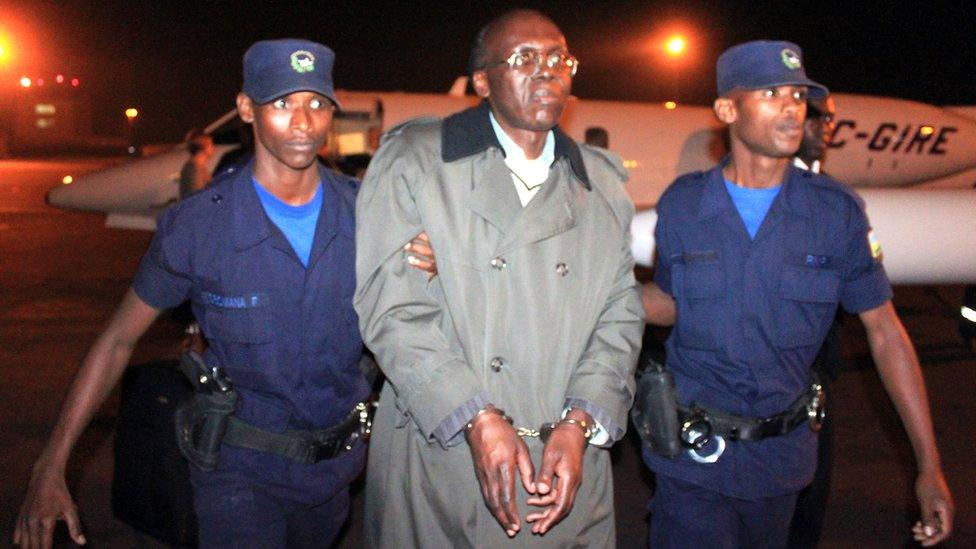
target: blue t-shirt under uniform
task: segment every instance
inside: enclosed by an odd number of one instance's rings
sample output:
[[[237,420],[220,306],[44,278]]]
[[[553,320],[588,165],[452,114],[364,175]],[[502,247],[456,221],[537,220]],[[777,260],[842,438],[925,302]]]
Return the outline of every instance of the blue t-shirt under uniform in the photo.
[[[774,200],[779,193],[782,185],[778,185],[771,188],[749,188],[741,187],[725,178],[725,185],[733,202],[743,221],[751,239],[755,239],[757,233]]]
[[[307,203],[296,206],[285,203],[265,189],[257,180],[252,178],[252,182],[266,213],[274,224],[280,229],[293,248],[303,265],[307,267],[311,251],[320,210],[322,205],[322,185],[319,181],[314,197]]]

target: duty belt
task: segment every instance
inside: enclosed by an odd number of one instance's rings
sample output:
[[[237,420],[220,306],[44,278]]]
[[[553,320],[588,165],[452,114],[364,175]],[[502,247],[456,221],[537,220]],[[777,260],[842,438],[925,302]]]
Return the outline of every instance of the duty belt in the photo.
[[[305,464],[312,464],[335,457],[344,451],[350,451],[357,439],[367,440],[371,432],[370,403],[360,401],[342,422],[329,428],[320,430],[289,430],[282,433],[276,433],[259,428],[231,415],[229,419],[223,442],[229,445],[278,454]]]
[[[359,402],[340,423],[326,429],[316,430],[293,430],[277,433],[254,426],[234,416],[239,398],[230,379],[221,367],[208,365],[197,351],[189,350],[182,354],[180,367],[194,386],[195,392],[193,398],[179,406],[175,413],[176,435],[181,452],[191,463],[204,470],[214,470],[218,465],[220,445],[224,444],[277,454],[304,464],[312,464],[335,457],[344,451],[352,450],[357,440],[367,441],[371,432],[372,402]]]
[[[825,416],[824,407],[824,396],[821,384],[815,380],[807,391],[802,395],[786,410],[778,414],[763,418],[740,416],[713,410],[696,405],[690,406],[678,405],[678,418],[681,425],[681,439],[686,446],[699,449],[711,436],[716,435],[731,440],[755,441],[787,434],[804,422],[809,422],[811,429],[818,431]]]

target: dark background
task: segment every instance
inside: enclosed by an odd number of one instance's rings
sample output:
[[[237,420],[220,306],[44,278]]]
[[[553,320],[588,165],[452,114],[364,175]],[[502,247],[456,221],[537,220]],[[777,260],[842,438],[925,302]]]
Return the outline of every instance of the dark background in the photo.
[[[938,104],[976,104],[976,48],[973,44],[976,15],[973,8],[916,2],[908,4],[857,2],[709,2],[687,1],[597,2],[592,1],[415,3],[407,2],[135,2],[112,0],[93,2],[0,1],[0,33],[6,34],[13,51],[6,67],[0,67],[0,77],[77,75],[95,103],[95,131],[116,134],[122,126],[122,108],[135,105],[141,111],[136,131],[146,141],[176,141],[191,127],[204,125],[230,108],[241,79],[241,55],[258,38],[303,37],[326,43],[338,53],[335,76],[339,89],[444,93],[464,70],[469,45],[478,28],[497,14],[516,6],[536,7],[552,17],[563,30],[582,67],[573,88],[580,98],[649,101],[675,99],[685,103],[708,104],[714,96],[714,62],[723,49],[741,41],[763,38],[792,40],[802,46],[809,74],[835,91],[900,97]],[[677,63],[663,56],[661,45],[672,29],[685,31],[690,39],[689,55]]]

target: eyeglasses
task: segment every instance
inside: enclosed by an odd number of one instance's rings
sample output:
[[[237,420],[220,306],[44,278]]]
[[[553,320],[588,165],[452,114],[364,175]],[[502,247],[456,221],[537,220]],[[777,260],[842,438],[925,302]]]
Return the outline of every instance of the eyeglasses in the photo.
[[[544,54],[536,50],[523,50],[514,52],[504,60],[487,63],[485,67],[504,64],[508,65],[510,69],[529,76],[534,75],[542,69],[543,63],[550,71],[562,73],[569,72],[571,77],[576,75],[580,62],[573,56],[567,53],[556,53]]]

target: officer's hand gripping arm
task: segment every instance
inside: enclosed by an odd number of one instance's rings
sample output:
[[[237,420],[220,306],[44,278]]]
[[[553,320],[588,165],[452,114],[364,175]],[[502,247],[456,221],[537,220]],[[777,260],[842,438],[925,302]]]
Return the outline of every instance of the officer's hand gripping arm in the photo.
[[[67,489],[65,481],[65,469],[71,450],[94,415],[106,399],[126,368],[136,342],[158,316],[159,311],[146,304],[130,289],[104,331],[88,353],[69,389],[56,424],[44,449],[33,467],[27,491],[15,528],[13,542],[22,546],[50,546],[55,525],[60,520],[64,520],[75,543],[84,544],[86,540],[81,530],[76,508]]]

